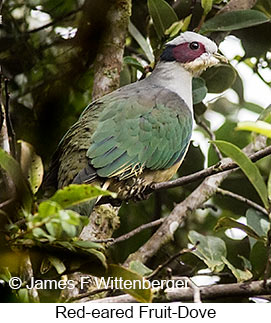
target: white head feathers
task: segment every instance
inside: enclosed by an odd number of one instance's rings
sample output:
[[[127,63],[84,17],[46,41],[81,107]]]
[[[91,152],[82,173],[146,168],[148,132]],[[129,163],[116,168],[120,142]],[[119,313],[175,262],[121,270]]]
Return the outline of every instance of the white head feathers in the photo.
[[[206,51],[207,51],[212,54],[217,52],[218,49],[216,44],[213,41],[206,37],[194,32],[186,31],[179,36],[170,41],[165,44],[168,45],[176,45],[176,46],[186,42],[194,42],[196,41],[202,43],[205,47]]]

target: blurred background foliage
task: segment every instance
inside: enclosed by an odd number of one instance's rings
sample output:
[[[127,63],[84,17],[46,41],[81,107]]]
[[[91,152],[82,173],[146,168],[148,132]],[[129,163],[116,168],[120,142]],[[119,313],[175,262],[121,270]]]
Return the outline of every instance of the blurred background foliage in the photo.
[[[46,171],[49,164],[51,156],[64,133],[77,119],[84,108],[92,101],[93,66],[106,25],[105,15],[111,5],[109,0],[5,0],[2,8],[3,24],[0,28],[0,60],[3,75],[9,80],[11,118],[17,139],[23,140],[33,145],[36,152],[41,157]],[[242,148],[254,140],[255,136],[248,132],[235,130],[238,120],[238,110],[243,109],[260,116],[267,107],[246,101],[244,90],[245,84],[234,67],[243,62],[266,84],[270,86],[266,71],[270,73],[271,63],[271,23],[271,0],[259,0],[252,10],[243,10],[225,19],[216,14],[226,5],[228,1],[167,0],[133,0],[132,5],[132,12],[126,44],[120,81],[121,86],[140,79],[153,67],[166,41],[184,30],[198,30],[218,40],[217,31],[225,32],[222,37],[232,35],[239,39],[244,50],[244,56],[236,55],[228,65],[222,65],[209,69],[198,79],[194,80],[194,107],[197,118],[213,130],[216,117],[224,120],[214,132],[216,139],[225,140]],[[147,265],[153,268],[188,244],[188,234],[192,229],[204,235],[218,236],[225,241],[229,260],[236,267],[246,269],[245,259],[256,265],[248,269],[258,278],[262,278],[265,263],[260,255],[264,254],[264,244],[256,246],[261,252],[255,253],[247,235],[234,238],[227,229],[214,232],[215,224],[223,217],[244,220],[249,206],[229,197],[217,195],[212,198],[202,210],[198,210],[188,218],[181,228],[177,230],[174,241],[163,248]],[[129,202],[123,205],[120,211],[120,228],[114,233],[115,237],[130,231],[142,224],[167,216],[176,204],[180,202],[198,186],[199,181],[180,187],[155,193],[146,201],[138,203]],[[185,160],[176,177],[193,173],[217,162],[218,157],[212,146],[207,143],[210,138],[208,133],[201,126],[195,126],[195,131],[202,137],[202,143],[198,141],[192,142]],[[149,229],[111,248],[110,259],[115,263],[120,263],[147,241],[155,229]],[[260,198],[252,185],[241,171],[236,171],[225,180],[221,187],[261,204]],[[181,262],[176,260],[172,266],[174,275],[195,275],[199,269],[206,268],[204,261],[192,254],[183,255]],[[267,157],[257,163],[265,182],[270,172],[270,158]],[[235,282],[236,279],[228,268],[220,276],[220,282]],[[232,102],[227,95],[230,88],[238,99]],[[205,99],[206,92],[215,94],[210,101]],[[219,19],[212,22],[213,16]]]

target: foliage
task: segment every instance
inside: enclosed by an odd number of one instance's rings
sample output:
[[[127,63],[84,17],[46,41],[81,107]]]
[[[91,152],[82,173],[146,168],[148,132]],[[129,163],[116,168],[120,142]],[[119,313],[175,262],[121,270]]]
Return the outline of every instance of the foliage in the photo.
[[[77,207],[80,203],[93,201],[100,196],[117,196],[98,187],[86,185],[71,185],[60,190],[49,198],[45,196],[41,186],[44,170],[48,168],[50,157],[63,134],[77,119],[84,107],[90,103],[94,76],[93,63],[97,57],[102,36],[105,29],[105,13],[108,9],[107,1],[71,1],[53,0],[23,1],[4,1],[2,10],[3,26],[0,41],[0,61],[4,76],[9,79],[10,105],[10,116],[18,142],[15,157],[0,148],[0,165],[2,176],[0,180],[0,228],[6,233],[0,237],[0,279],[7,281],[13,276],[25,277],[20,268],[29,255],[35,277],[43,279],[55,277],[60,280],[62,276],[78,271],[97,276],[142,280],[172,255],[187,247],[189,243],[195,245],[200,242],[196,249],[181,256],[181,262],[171,262],[172,274],[178,276],[195,276],[200,269],[206,269],[219,276],[219,284],[261,279],[270,277],[267,264],[270,259],[270,219],[265,215],[251,208],[246,204],[228,197],[215,195],[207,202],[213,207],[194,211],[184,225],[176,231],[174,242],[169,243],[148,263],[132,262],[128,269],[116,264],[121,263],[147,241],[153,233],[153,228],[141,232],[135,236],[111,247],[104,243],[78,240],[79,233],[89,220],[77,214]],[[240,149],[255,141],[256,133],[271,138],[270,109],[255,103],[246,101],[245,89],[246,84],[238,73],[238,65],[242,64],[259,76],[262,82],[270,86],[270,80],[265,76],[271,67],[269,34],[271,30],[271,1],[259,0],[253,9],[218,13],[228,1],[212,0],[193,1],[134,0],[131,20],[129,24],[120,82],[123,86],[146,76],[156,63],[165,43],[183,31],[195,29],[207,36],[225,32],[238,38],[244,49],[244,56],[235,56],[229,64],[221,64],[206,71],[199,77],[193,79],[193,93],[194,109],[197,119],[214,129],[215,143],[218,149],[237,163],[241,169],[228,177],[221,186],[261,205],[270,212],[271,188],[270,156],[254,164]],[[150,199],[136,204],[132,202],[122,205],[120,212],[121,225],[113,237],[119,236],[145,223],[168,215],[177,203],[185,199],[200,183],[196,182],[166,191],[153,193]],[[201,126],[195,126],[195,131],[201,134],[204,144],[200,147],[192,143],[178,176],[190,174],[218,161],[217,153],[211,144],[205,150],[209,135]],[[123,290],[140,301],[152,301],[154,296],[151,290]],[[32,301],[26,289],[11,292],[5,300]],[[255,113],[255,121],[239,122],[238,115],[239,110]],[[11,179],[12,186],[16,194],[14,199],[9,200],[7,178]],[[49,295],[49,300],[57,301],[61,295],[60,291]],[[233,103],[226,94],[228,90],[234,92],[237,99]],[[243,231],[243,238],[234,239],[231,233]],[[219,116],[222,121],[215,129],[213,116]],[[1,106],[8,103],[1,87]],[[214,99],[208,101],[205,96],[211,93]],[[48,299],[39,292],[41,301]]]

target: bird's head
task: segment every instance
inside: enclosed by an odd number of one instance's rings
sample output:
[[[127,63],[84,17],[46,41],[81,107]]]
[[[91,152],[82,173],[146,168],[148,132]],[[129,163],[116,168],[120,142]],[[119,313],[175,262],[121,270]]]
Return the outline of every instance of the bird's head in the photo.
[[[198,75],[204,70],[209,67],[215,65],[221,61],[226,62],[227,60],[224,56],[219,54],[217,51],[218,49],[216,44],[211,40],[203,36],[196,33],[187,31],[182,34],[166,44],[166,46],[160,58],[161,62],[176,62],[180,64],[188,71],[194,75],[192,76]]]

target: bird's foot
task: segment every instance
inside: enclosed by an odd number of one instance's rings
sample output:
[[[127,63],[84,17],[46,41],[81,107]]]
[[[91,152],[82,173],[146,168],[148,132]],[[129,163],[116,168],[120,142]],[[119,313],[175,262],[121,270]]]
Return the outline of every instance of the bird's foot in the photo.
[[[150,196],[150,192],[149,194],[150,188],[150,186],[145,186],[143,187],[139,187],[135,192],[134,190],[132,200],[135,202],[139,202],[145,200],[147,200]]]

